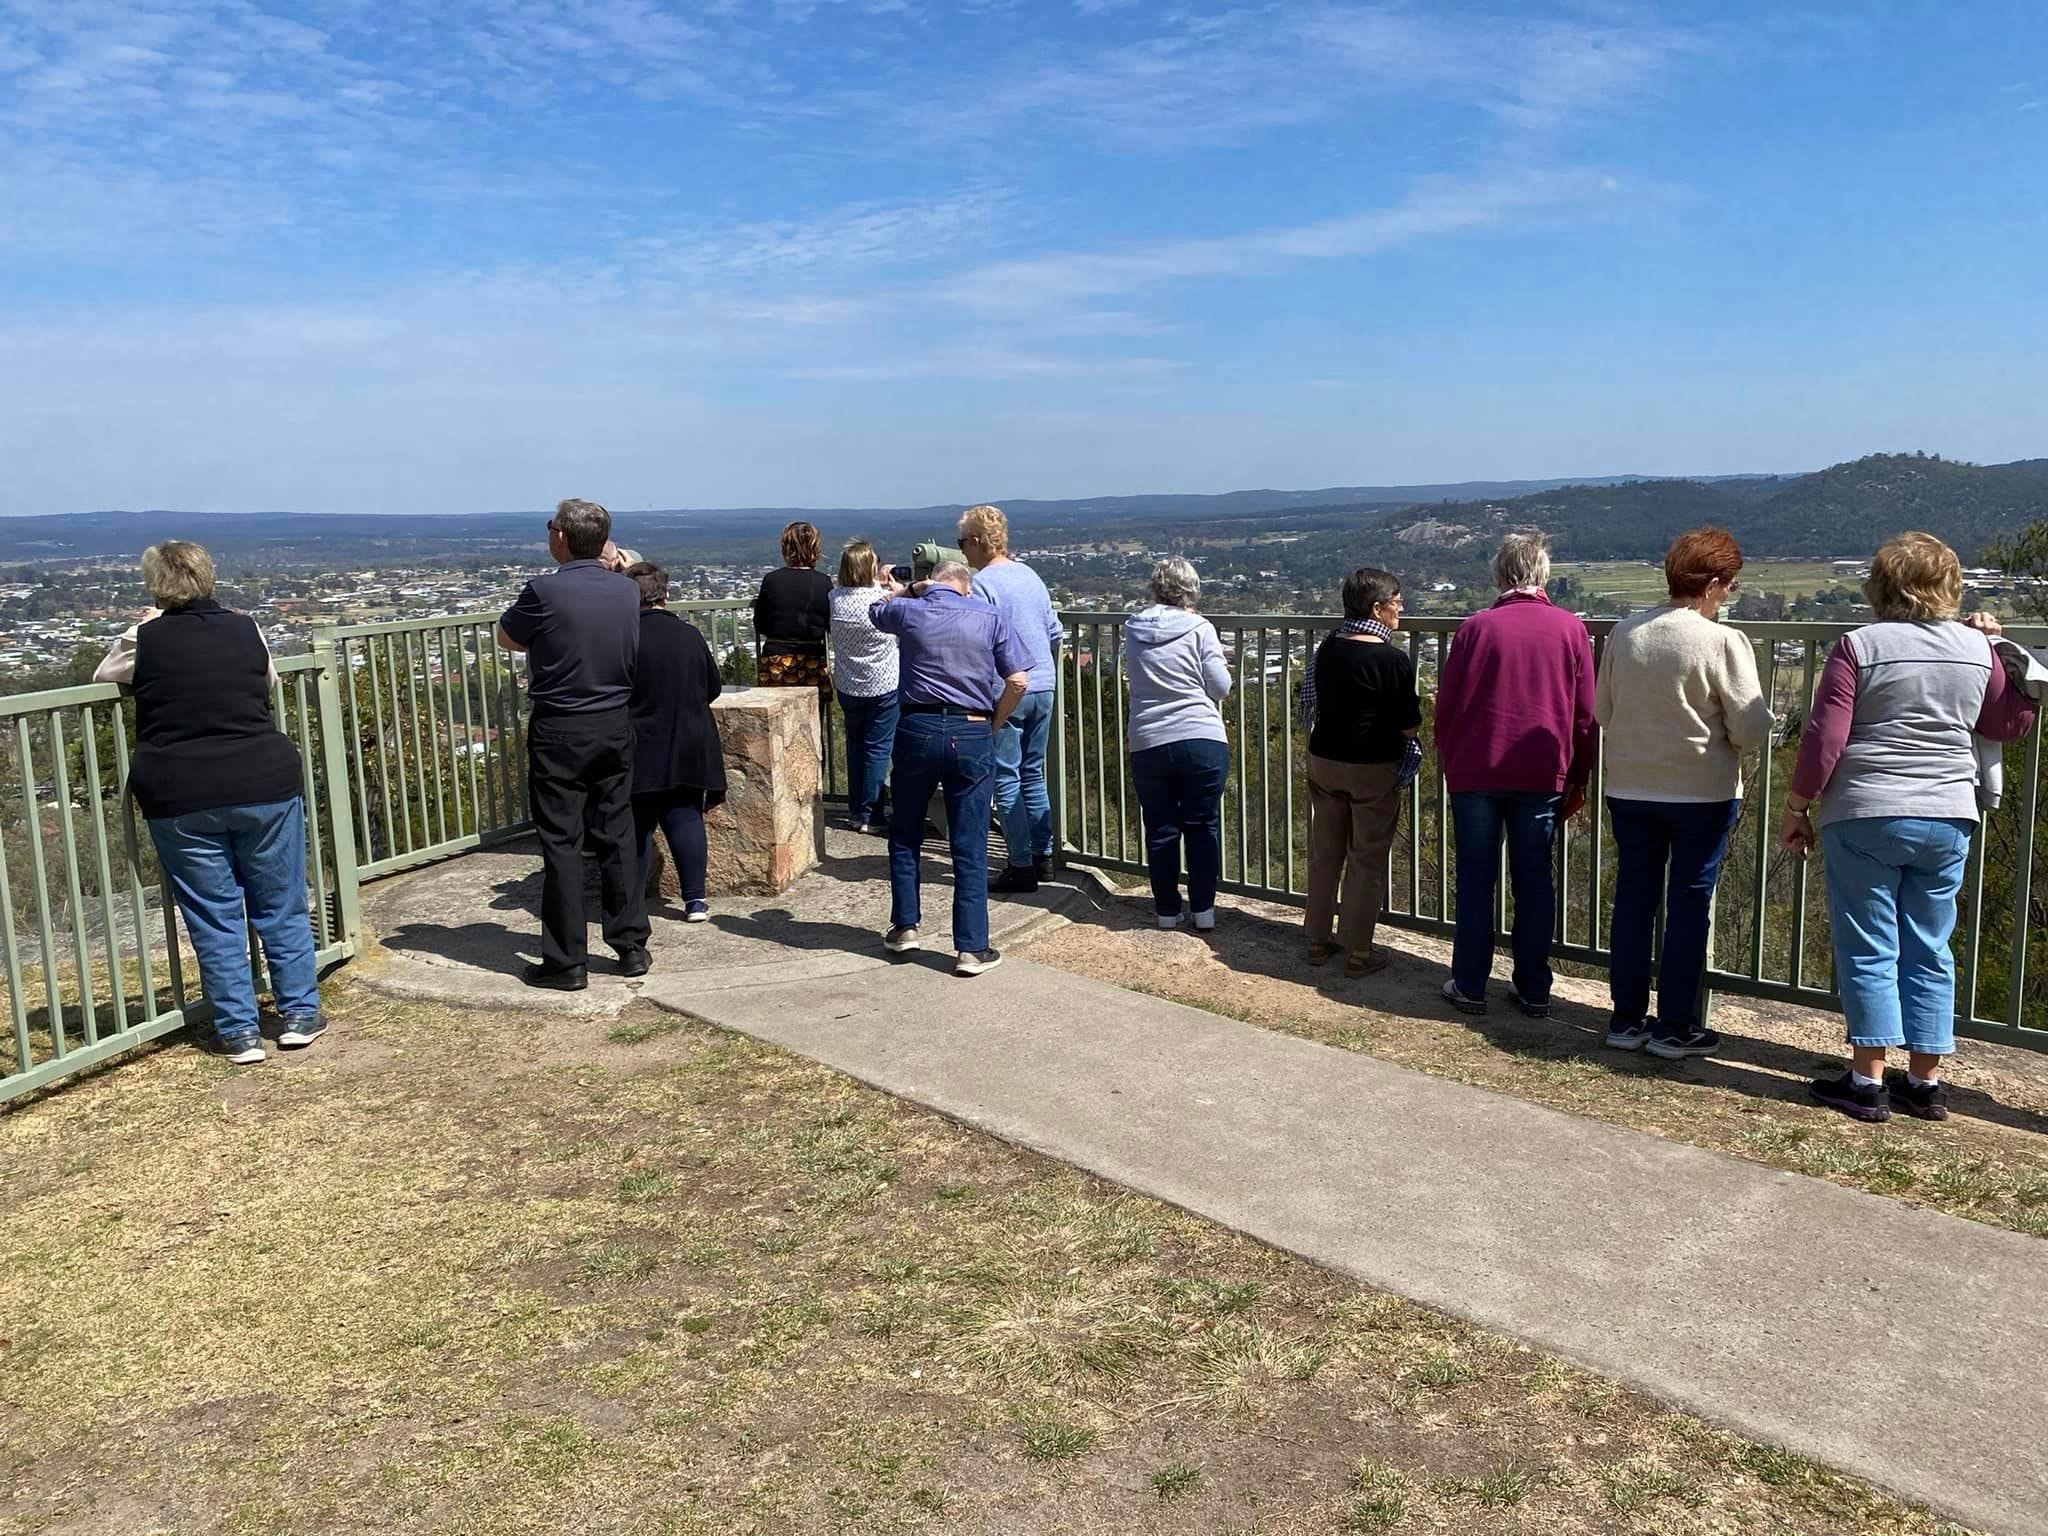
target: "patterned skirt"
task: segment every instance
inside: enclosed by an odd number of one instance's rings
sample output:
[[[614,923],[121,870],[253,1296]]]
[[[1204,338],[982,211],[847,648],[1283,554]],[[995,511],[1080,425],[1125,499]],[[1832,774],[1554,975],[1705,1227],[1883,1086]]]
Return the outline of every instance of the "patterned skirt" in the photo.
[[[822,696],[829,697],[833,688],[828,659],[821,653],[789,653],[765,648],[760,658],[758,682],[763,687],[807,687],[816,689]]]

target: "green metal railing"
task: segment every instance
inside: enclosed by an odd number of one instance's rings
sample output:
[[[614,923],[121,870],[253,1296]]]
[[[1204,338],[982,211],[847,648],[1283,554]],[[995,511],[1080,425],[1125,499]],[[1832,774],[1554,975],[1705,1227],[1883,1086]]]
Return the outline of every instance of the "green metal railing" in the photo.
[[[1746,796],[1717,893],[1709,985],[1717,991],[1813,1006],[1836,1008],[1822,857],[1799,860],[1776,848],[1777,814],[1825,652],[1852,625],[1739,624],[1756,649],[1759,675],[1782,721],[1779,737],[1745,761]],[[1302,901],[1307,871],[1306,743],[1294,718],[1304,667],[1334,618],[1266,615],[1213,616],[1238,684],[1223,706],[1232,760],[1224,807],[1223,886],[1230,892],[1289,903]],[[1978,831],[1968,871],[1955,943],[1959,967],[1958,1033],[2048,1050],[2048,922],[2033,912],[2037,864],[2045,856],[2040,825],[2042,732],[2008,749],[2005,801]],[[1145,867],[1141,817],[1129,776],[1121,666],[1124,614],[1067,613],[1069,648],[1061,672],[1053,764],[1054,808],[1067,858],[1076,863],[1141,875]],[[1454,842],[1447,794],[1427,725],[1425,771],[1407,791],[1403,825],[1389,858],[1387,923],[1447,937],[1454,929]],[[1555,954],[1568,962],[1604,968],[1616,866],[1603,792],[1604,767],[1596,765],[1589,811],[1557,840]],[[1460,620],[1412,617],[1401,633],[1427,696]],[[1505,933],[1512,907],[1504,880],[1498,886],[1496,926]],[[2048,630],[2014,629],[2011,636],[2030,647],[2048,646]],[[1596,649],[1604,646],[1612,621],[1591,621]]]
[[[134,713],[116,686],[94,684],[0,700],[0,948],[5,960],[6,1028],[0,1035],[0,1102],[86,1070],[133,1046],[205,1017],[192,962],[168,888],[127,791]],[[309,904],[321,966],[353,955],[359,942],[358,871],[345,800],[329,790],[344,779],[336,673],[326,652],[278,659],[271,706],[280,727],[301,748],[307,816]]]

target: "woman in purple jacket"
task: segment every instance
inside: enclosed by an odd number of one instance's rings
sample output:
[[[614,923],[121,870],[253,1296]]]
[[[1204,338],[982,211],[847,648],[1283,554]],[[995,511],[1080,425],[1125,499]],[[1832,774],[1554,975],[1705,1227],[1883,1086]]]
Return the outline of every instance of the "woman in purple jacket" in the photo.
[[[1512,1005],[1532,1019],[1548,1016],[1553,974],[1548,960],[1556,911],[1550,856],[1558,827],[1581,809],[1598,745],[1594,714],[1596,674],[1590,638],[1582,621],[1551,604],[1545,589],[1551,570],[1546,538],[1540,534],[1510,534],[1492,562],[1499,601],[1461,624],[1441,667],[1434,734],[1448,788],[1456,840],[1455,927],[1452,973],[1443,986],[1443,997],[1461,1012],[1483,1015],[1495,944],[1494,916],[1500,846],[1505,833],[1509,876],[1514,896]]]

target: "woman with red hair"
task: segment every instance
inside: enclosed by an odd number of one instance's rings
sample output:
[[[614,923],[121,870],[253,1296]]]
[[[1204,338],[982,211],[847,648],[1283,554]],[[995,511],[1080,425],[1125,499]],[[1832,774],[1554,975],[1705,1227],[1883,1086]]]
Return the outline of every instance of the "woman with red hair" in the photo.
[[[1721,1042],[1700,1018],[1712,899],[1741,803],[1741,755],[1769,742],[1773,712],[1760,687],[1750,640],[1717,622],[1720,609],[1736,591],[1743,558],[1735,539],[1720,529],[1701,528],[1677,538],[1665,557],[1669,603],[1620,622],[1609,639],[1597,678],[1594,715],[1605,733],[1607,803],[1618,852],[1610,974],[1613,1014],[1606,1044],[1671,1059],[1710,1054]],[[1666,911],[1655,1017],[1649,1013],[1655,918],[1661,897]]]

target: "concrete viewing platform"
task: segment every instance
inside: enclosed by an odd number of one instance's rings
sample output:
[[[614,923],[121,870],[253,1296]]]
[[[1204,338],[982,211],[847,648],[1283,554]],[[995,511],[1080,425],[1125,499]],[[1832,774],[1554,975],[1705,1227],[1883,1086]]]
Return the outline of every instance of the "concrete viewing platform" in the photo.
[[[991,906],[1003,967],[971,982],[950,976],[944,850],[927,845],[925,953],[892,962],[879,943],[888,915],[887,858],[881,840],[834,832],[823,861],[781,895],[715,899],[710,923],[684,926],[679,906],[656,904],[652,974],[634,982],[610,974],[594,931],[590,991],[566,996],[523,988],[516,971],[537,953],[538,859],[520,843],[472,854],[365,889],[363,911],[377,942],[355,974],[374,990],[469,1005],[605,1016],[641,999],[788,1048],[892,1093],[1371,1283],[1545,1348],[1702,1416],[1858,1475],[1990,1533],[2048,1533],[2048,1312],[2043,1241],[1441,1079],[1030,962],[1031,938],[1086,913],[1082,889],[1070,880]]]

